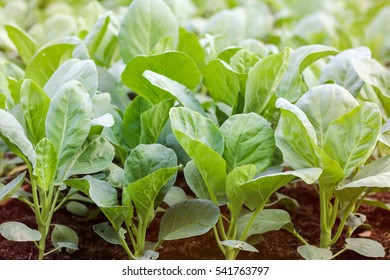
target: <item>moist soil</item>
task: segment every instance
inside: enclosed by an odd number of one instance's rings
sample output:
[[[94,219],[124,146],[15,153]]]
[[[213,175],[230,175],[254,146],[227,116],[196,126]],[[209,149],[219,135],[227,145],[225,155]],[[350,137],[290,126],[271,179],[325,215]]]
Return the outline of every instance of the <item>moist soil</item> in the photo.
[[[45,259],[66,260],[126,260],[127,256],[120,246],[109,244],[93,232],[92,225],[107,221],[97,209],[91,209],[91,215],[87,218],[74,215],[70,213],[64,208],[55,213],[52,223],[66,225],[77,231],[79,238],[79,250],[72,254],[68,254],[65,250],[48,255]],[[298,232],[311,244],[318,245],[319,235],[319,199],[316,191],[313,187],[302,184],[285,186],[280,192],[297,200],[300,206],[294,210],[289,210],[293,223]],[[174,260],[207,260],[224,259],[215,241],[212,230],[204,235],[180,240],[164,242],[159,251],[159,259]],[[240,252],[237,259],[250,260],[290,260],[302,259],[295,249],[302,244],[288,232],[281,230],[267,233],[263,235],[264,240],[255,246],[259,251],[258,253]],[[385,257],[380,259],[390,259],[390,216],[388,211],[363,204],[359,211],[367,216],[367,222],[371,227],[355,231],[353,237],[369,237],[379,242],[384,246],[386,253]],[[38,253],[32,242],[14,242],[6,240],[0,235],[0,259],[18,260],[37,259]],[[13,200],[5,206],[0,206],[0,223],[8,221],[18,221],[36,229],[35,219],[30,209],[24,204],[16,200]],[[153,242],[157,240],[159,225],[162,214],[158,213],[148,231],[147,240]],[[347,251],[338,257],[338,259],[369,259],[351,251]],[[374,197],[389,204],[390,200],[390,193],[381,193]],[[335,251],[343,248],[343,242],[334,246]],[[48,240],[47,251],[53,248]],[[187,193],[191,192],[183,186]]]

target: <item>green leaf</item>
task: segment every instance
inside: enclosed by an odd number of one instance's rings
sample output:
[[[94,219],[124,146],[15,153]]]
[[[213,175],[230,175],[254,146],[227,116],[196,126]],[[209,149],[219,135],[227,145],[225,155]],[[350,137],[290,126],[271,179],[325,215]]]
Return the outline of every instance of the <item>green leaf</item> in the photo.
[[[27,172],[23,172],[10,182],[8,184],[4,185],[0,182],[0,202],[5,200],[12,196],[21,186],[23,184],[26,173]]]
[[[172,98],[172,96],[164,90],[151,84],[143,75],[146,70],[152,71],[179,83],[192,90],[200,83],[201,75],[196,64],[188,55],[175,51],[171,51],[160,54],[149,56],[140,56],[136,57],[129,62],[122,74],[121,78],[124,84],[131,88],[136,93],[144,97],[152,104],[156,104],[163,100]]]
[[[73,154],[71,158],[64,168],[60,170],[58,176],[60,180],[64,180],[68,178],[73,175],[90,174],[98,172],[103,170],[111,164],[114,158],[115,154],[115,149],[107,139],[101,136],[97,135],[89,136],[78,151]]]
[[[8,35],[16,47],[21,58],[26,65],[29,63],[34,54],[38,48],[38,46],[34,39],[27,33],[21,29],[15,26],[11,25],[5,25],[5,31],[6,29]]]
[[[215,59],[210,62],[204,67],[203,72],[203,83],[207,88],[211,97],[213,98],[215,102],[223,102],[233,107],[237,99],[237,97],[240,91],[240,85],[239,80],[236,73],[231,68],[227,63],[219,59]]]
[[[224,246],[230,247],[245,251],[254,252],[258,252],[258,250],[256,248],[249,244],[243,241],[237,240],[226,240],[219,242]]]
[[[167,210],[162,219],[160,225],[159,240],[174,240],[186,238],[203,234],[209,231],[216,223],[220,214],[218,207],[208,200],[198,199],[192,200],[185,200],[174,205]]]
[[[223,123],[220,129],[225,139],[225,146],[223,154],[223,157],[226,161],[228,167],[228,171],[233,170],[235,167],[253,163],[256,167],[256,174],[260,173],[270,166],[273,159],[275,147],[275,143],[273,130],[268,122],[262,117],[254,113],[250,113],[248,114],[239,114],[231,117]]]
[[[51,45],[38,51],[32,58],[25,70],[26,76],[24,77],[35,81],[39,86],[43,87],[58,67],[66,60],[70,58],[75,45],[73,44],[65,43],[63,44],[57,44]]]
[[[21,97],[20,101],[24,116],[26,124],[27,134],[30,140],[34,146],[45,136],[45,122],[50,103],[50,99],[42,89],[32,80],[26,79],[23,83],[21,87]]]
[[[5,95],[1,93],[0,94],[0,109],[4,110],[6,107],[6,99],[7,99]]]
[[[171,207],[176,204],[181,202],[187,200],[187,196],[185,192],[182,188],[174,186],[170,188],[168,192],[164,198],[164,202],[170,206]]]
[[[47,191],[52,187],[53,187],[54,179],[57,169],[58,157],[56,149],[53,143],[47,138],[44,138],[37,144],[36,149],[37,156],[35,172],[37,175],[38,185],[42,190]]]
[[[173,132],[177,140],[194,162],[207,186],[208,191],[214,203],[225,196],[226,165],[225,161],[220,154],[222,153],[224,144],[223,143],[223,136],[219,130],[211,120],[204,117],[198,113],[191,111],[185,108],[172,108],[170,112],[170,118]]]
[[[354,251],[361,255],[368,257],[375,258],[380,258],[385,256],[385,251],[382,245],[378,242],[374,240],[361,238],[347,238],[346,241],[346,248],[350,250]]]
[[[271,99],[275,94],[278,86],[287,68],[289,62],[291,50],[288,47],[284,52],[266,57],[260,61],[249,71],[245,95],[245,102],[244,113],[252,112],[260,114],[264,111]]]
[[[362,58],[371,58],[371,52],[369,48],[365,47],[358,47],[356,48],[350,49],[343,51],[338,54],[322,69],[319,83],[324,83],[328,81],[333,81],[337,84],[348,90],[352,95],[356,97],[363,85],[363,81],[359,77],[354,68],[353,63],[354,60],[358,60]]]
[[[247,50],[243,49],[235,53],[230,60],[230,65],[235,72],[242,74],[248,74],[251,68],[259,61],[259,57],[256,55]]]
[[[260,212],[254,219],[247,233],[246,238],[253,235],[266,233],[266,232],[279,230],[287,224],[291,223],[291,219],[289,214],[287,211],[278,209],[265,209]],[[254,213],[249,213],[240,217],[238,221],[237,228],[237,232],[236,236],[240,237],[243,233]]]
[[[92,114],[92,109],[90,97],[82,85],[76,81],[71,81],[62,86],[62,87],[53,98],[49,108],[45,125],[46,127],[46,137],[55,145],[58,155],[58,169],[60,170],[66,167],[67,163],[72,159],[73,155],[77,153],[86,139],[90,130]],[[62,178],[57,178],[61,180]]]
[[[88,207],[85,205],[79,202],[75,201],[71,201],[67,203],[66,206],[67,211],[78,216],[85,217],[88,215],[89,211]]]
[[[159,169],[148,175],[134,182],[129,184],[124,190],[133,202],[135,206],[137,212],[137,216],[142,224],[149,224],[151,220],[154,215],[154,204],[157,197],[160,191],[164,186],[176,173],[179,168],[177,167],[171,167],[167,168],[163,168]]]
[[[199,101],[195,97],[194,93],[183,85],[162,75],[159,74],[152,71],[146,70],[143,75],[150,83],[159,88],[169,93],[175,97],[179,101],[181,105],[199,113],[206,115]]]
[[[24,133],[24,129],[16,119],[16,118],[9,113],[5,111],[0,109],[0,120],[1,118],[0,127],[0,135],[3,139],[11,151],[12,151],[17,155],[22,158],[26,161],[30,162],[32,166],[35,166],[36,160],[36,154],[34,150],[33,146]]]
[[[355,98],[346,90],[340,86],[331,84],[315,86],[301,97],[296,104],[306,115],[315,130],[318,144],[320,147],[324,141],[325,134],[331,122],[337,119],[354,108],[359,105]]]
[[[77,233],[72,229],[68,227],[63,225],[55,224],[53,230],[51,234],[51,239],[52,243],[55,248],[66,248],[68,252],[71,252],[79,249],[78,246],[79,241],[78,238]]]
[[[323,248],[319,248],[311,245],[304,245],[297,248],[298,252],[304,259],[309,260],[330,260],[333,256],[332,252],[328,249]]]
[[[23,242],[28,241],[39,241],[41,237],[41,233],[38,231],[30,228],[24,224],[19,222],[6,222],[1,224],[0,225],[0,232],[3,237],[8,240],[13,241]]]
[[[266,175],[256,178],[241,185],[240,190],[244,193],[245,199],[244,203],[249,209],[254,210],[259,207],[264,206],[272,194],[280,188],[285,185],[296,177],[301,178],[305,183],[310,184],[314,183],[318,179],[321,174],[322,170],[319,168],[308,168],[304,169],[279,173]]]
[[[138,55],[147,55],[152,54],[154,49],[159,47],[157,46],[168,39],[172,41],[172,45],[165,48],[160,52],[172,49],[176,44],[178,40],[178,29],[179,27],[176,18],[170,9],[168,5],[161,0],[136,0],[131,3],[127,12],[123,18],[118,36],[119,40],[119,47],[121,56],[125,63],[127,63],[134,57]]]
[[[76,58],[72,58],[65,62],[57,68],[53,74],[44,86],[44,90],[50,98],[53,98],[56,94],[62,87],[66,83],[73,80],[78,81],[82,84],[92,99],[97,91],[98,85],[98,73],[95,64],[92,60],[80,60]]]
[[[184,53],[191,57],[195,62],[200,70],[201,69],[203,68],[205,64],[205,60],[206,54],[205,50],[201,45],[197,36],[193,33],[189,32],[185,29],[180,27],[179,32],[179,41],[177,47],[177,51]]]
[[[383,209],[387,211],[390,211],[390,203],[387,203],[373,199],[371,199],[367,198],[363,200],[363,202],[364,204],[372,206]]]
[[[97,206],[102,207],[107,207],[114,206],[118,205],[117,190],[108,183],[107,182],[96,179],[89,175],[83,178],[89,183],[89,187],[88,194]]]
[[[201,174],[195,164],[194,161],[190,160],[186,165],[184,169],[184,174],[185,180],[189,187],[194,193],[197,199],[198,198],[211,200],[205,181],[203,179]]]
[[[325,135],[323,147],[324,150],[329,156],[337,161],[343,169],[346,177],[350,174],[358,167],[364,163],[370,156],[375,148],[381,127],[381,114],[378,107],[373,103],[363,103],[338,119],[331,122]]]
[[[337,54],[338,51],[334,48],[321,45],[309,45],[298,48],[291,53],[290,60],[286,70],[276,90],[277,96],[279,97],[283,97],[291,102],[297,101],[302,94],[301,90],[303,81],[301,75],[304,70],[314,62],[324,57],[331,55]]]
[[[93,226],[93,230],[102,238],[106,241],[111,244],[117,245],[121,245],[121,242],[119,234],[112,226],[110,226],[108,222],[102,222],[104,223],[100,223]]]

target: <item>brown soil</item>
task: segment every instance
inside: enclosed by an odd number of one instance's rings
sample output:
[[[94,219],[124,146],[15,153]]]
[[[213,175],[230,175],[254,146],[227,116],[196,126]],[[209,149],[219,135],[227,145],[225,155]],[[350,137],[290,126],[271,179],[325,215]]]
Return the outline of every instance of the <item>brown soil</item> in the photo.
[[[48,256],[47,259],[59,259],[63,260],[70,259],[88,260],[99,259],[127,259],[126,255],[120,246],[111,245],[96,235],[91,226],[105,220],[102,215],[90,220],[70,214],[64,208],[54,215],[53,223],[64,224],[74,229],[79,235],[79,250],[72,255],[65,252],[56,252]],[[296,187],[288,186],[281,191],[299,201],[300,206],[297,210],[290,212],[293,223],[302,236],[308,240],[310,244],[316,245],[319,239],[319,220],[318,195],[311,186],[300,185]],[[210,232],[201,236],[181,240],[165,242],[159,251],[160,259],[197,259],[201,260],[224,259],[217,246],[213,234]],[[266,259],[276,260],[281,259],[302,259],[296,251],[297,246],[302,244],[285,230],[264,234],[264,240],[255,247],[260,251],[256,253],[239,252],[238,259],[245,259],[249,260]],[[369,232],[371,238],[378,241],[385,247],[386,255],[383,259],[390,259],[390,212],[369,206],[363,205],[360,212],[367,215],[367,221],[372,227]],[[0,236],[0,259],[37,259],[37,251],[32,243],[21,243],[9,241]],[[5,206],[0,206],[0,223],[7,221],[20,221],[33,228],[35,227],[35,220],[30,209],[22,203],[17,201],[13,201]],[[156,241],[158,233],[158,226],[162,215],[158,215],[148,231],[148,241]],[[351,251],[347,251],[339,256],[339,259],[366,259],[360,255]],[[390,193],[382,193],[376,197],[386,202],[390,202]],[[360,232],[353,233],[357,238]],[[50,241],[47,250],[51,249]],[[337,247],[342,248],[342,242]]]

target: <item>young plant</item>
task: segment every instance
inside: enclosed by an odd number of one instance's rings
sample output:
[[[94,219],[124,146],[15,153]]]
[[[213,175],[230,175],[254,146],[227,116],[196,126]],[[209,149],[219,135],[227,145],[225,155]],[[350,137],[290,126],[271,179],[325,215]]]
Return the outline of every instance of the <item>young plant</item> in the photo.
[[[265,119],[254,113],[234,115],[226,120],[219,129],[210,119],[186,108],[172,108],[170,112],[170,118],[174,135],[192,160],[185,167],[185,177],[188,184],[197,197],[204,199],[208,199],[218,206],[227,204],[230,215],[226,217],[219,215],[218,223],[214,228],[215,238],[226,259],[235,259],[240,250],[257,251],[253,246],[247,243],[251,236],[260,234],[273,230],[277,230],[285,226],[297,236],[299,236],[293,229],[288,212],[283,210],[271,209],[263,210],[272,194],[296,177],[302,178],[306,183],[313,183],[320,175],[322,169],[312,168],[267,174],[262,174],[271,164],[274,157],[275,143],[273,130]]]
[[[297,248],[299,252],[304,258],[333,258],[348,248],[369,257],[379,257],[384,256],[383,247],[377,242],[367,239],[351,238],[353,231],[365,221],[365,217],[356,213],[365,196],[370,190],[389,187],[388,168],[384,164],[387,159],[380,159],[366,165],[376,145],[381,128],[381,113],[376,105],[368,102],[359,104],[347,90],[337,85],[322,85],[313,88],[301,97],[295,105],[282,98],[277,100],[276,106],[281,109],[281,118],[275,133],[276,143],[283,153],[285,162],[294,169],[316,167],[322,169],[322,173],[318,180],[318,189],[320,200],[320,248],[308,245]],[[339,240],[345,227],[347,227],[347,236],[345,248],[334,255],[331,251],[332,246]],[[339,218],[338,226],[335,222]]]
[[[20,88],[21,123],[10,113],[4,110],[0,110],[0,134],[4,141],[13,152],[26,162],[29,180],[25,179],[25,172],[1,189],[1,200],[13,196],[27,204],[35,214],[37,226],[37,230],[30,228],[20,222],[6,222],[0,225],[0,233],[7,239],[15,241],[33,241],[38,249],[40,259],[52,252],[45,252],[47,235],[49,235],[53,214],[73,195],[73,191],[63,195],[64,187],[63,181],[73,175],[94,173],[103,170],[111,163],[114,156],[114,148],[106,139],[99,135],[89,135],[94,122],[90,95],[82,84],[77,81],[58,83],[60,87],[54,91],[49,91],[53,94],[49,97],[41,87],[31,80],[25,79]],[[78,241],[76,233],[69,228],[61,225],[55,225],[52,235],[52,242],[56,250],[64,247],[70,250],[76,250]],[[29,182],[31,186],[31,194],[17,191],[23,181]]]
[[[117,189],[105,181],[89,176],[79,179],[66,180],[66,184],[80,190],[92,199],[110,221],[111,225],[106,222],[95,225],[94,229],[96,233],[108,242],[122,246],[130,259],[156,259],[158,255],[157,251],[160,245],[166,240],[174,240],[202,234],[211,229],[216,222],[219,215],[219,208],[207,200],[195,199],[180,201],[167,210],[161,221],[158,242],[154,244],[148,243],[146,239],[147,231],[156,214],[156,209],[161,203],[168,192],[173,187],[178,169],[176,155],[174,151],[159,144],[140,145],[132,150],[125,163],[123,185],[121,189],[121,201],[119,202]]]

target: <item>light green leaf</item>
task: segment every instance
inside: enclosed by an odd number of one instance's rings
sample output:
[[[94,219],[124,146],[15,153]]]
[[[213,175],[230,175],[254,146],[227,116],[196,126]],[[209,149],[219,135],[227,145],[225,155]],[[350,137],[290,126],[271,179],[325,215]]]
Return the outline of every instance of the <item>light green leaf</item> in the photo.
[[[159,169],[148,175],[134,182],[129,184],[124,190],[133,202],[135,206],[137,212],[137,216],[142,224],[149,224],[151,220],[154,216],[154,204],[158,194],[164,186],[176,173],[179,168],[177,167],[170,167],[168,168],[163,168]]]
[[[211,200],[205,181],[203,179],[201,174],[195,164],[194,161],[190,160],[186,165],[184,169],[184,174],[185,180],[189,187],[194,193],[197,199],[198,198]]]
[[[88,94],[82,85],[76,81],[72,81],[65,84],[57,93],[52,100],[49,109],[45,125],[46,127],[46,137],[55,145],[58,155],[58,169],[66,168],[67,163],[72,159],[73,155],[77,153],[86,139],[90,130],[92,114],[91,101]],[[57,178],[60,180],[64,178]]]
[[[103,239],[111,244],[117,245],[121,245],[121,242],[120,237],[118,232],[114,230],[115,229],[111,226],[110,226],[108,222],[102,222],[104,223],[100,223],[93,226],[93,230]]]
[[[291,223],[291,219],[289,214],[287,211],[278,209],[265,209],[260,212],[254,219],[245,238],[247,238],[252,235],[261,234],[271,231],[281,230],[280,229],[287,224]],[[240,217],[238,221],[237,228],[237,232],[236,236],[239,237],[242,235],[253,215],[253,213],[249,213]]]
[[[275,94],[278,86],[287,68],[289,62],[291,50],[287,47],[284,52],[266,57],[260,61],[249,71],[245,95],[245,102],[244,113],[253,112],[259,114],[261,114],[267,106],[271,99]]]
[[[69,252],[80,249],[78,247],[79,240],[78,239],[77,233],[72,229],[68,227],[63,225],[55,224],[54,228],[51,234],[51,239],[52,243],[55,248],[66,248],[68,252]]]
[[[85,217],[88,215],[89,211],[88,207],[82,203],[75,201],[71,201],[67,203],[66,206],[67,211],[78,216]]]
[[[258,250],[256,248],[249,244],[243,241],[237,240],[226,240],[219,242],[224,246],[226,246],[234,248],[245,251],[254,252],[258,252]]]
[[[150,83],[157,87],[169,93],[175,97],[183,106],[202,114],[205,115],[205,113],[199,101],[195,97],[193,92],[183,85],[169,78],[159,74],[152,71],[146,70],[143,75]]]
[[[363,200],[363,202],[364,204],[376,207],[383,209],[387,211],[390,211],[390,203],[387,203],[373,199],[371,199],[367,198]]]
[[[179,32],[179,41],[177,47],[177,51],[184,53],[191,57],[195,62],[200,70],[201,69],[203,68],[205,64],[206,51],[205,50],[201,45],[197,36],[193,33],[188,32],[186,29],[180,27]]]
[[[203,234],[209,231],[216,223],[220,213],[218,207],[208,200],[198,199],[191,200],[187,200],[177,203],[167,210],[162,219],[160,225],[159,240],[173,240],[186,238]]]
[[[4,110],[6,107],[6,101],[7,99],[5,95],[1,93],[0,94],[0,109]]]
[[[30,162],[32,166],[35,166],[36,160],[36,154],[34,150],[33,146],[24,133],[24,129],[16,119],[16,118],[9,113],[5,111],[0,109],[0,120],[1,118],[0,127],[0,135],[12,152],[13,152],[17,155],[25,160]]]
[[[70,58],[75,45],[73,44],[66,43],[62,44],[57,44],[51,45],[38,51],[32,58],[25,70],[25,78],[29,78],[35,82],[40,86],[43,87],[58,67],[66,60]]]
[[[37,176],[38,185],[42,190],[47,191],[52,187],[54,183],[54,179],[57,169],[58,157],[56,149],[53,143],[47,138],[43,138],[37,145],[36,148],[37,158],[35,172]]]
[[[382,245],[378,242],[374,240],[361,238],[347,238],[346,241],[346,245],[345,245],[347,249],[354,251],[364,256],[373,258],[377,258],[384,257],[385,255],[385,251]]]
[[[241,185],[240,189],[244,193],[245,199],[244,203],[249,209],[254,210],[259,207],[264,206],[272,194],[280,188],[288,183],[296,177],[301,178],[305,183],[310,184],[314,183],[318,179],[321,174],[322,170],[319,168],[308,168],[304,169],[279,173],[266,175],[256,178]]]
[[[76,58],[72,58],[62,64],[58,67],[50,78],[44,86],[44,90],[50,98],[53,98],[57,92],[61,89],[63,85],[70,81],[79,81],[84,87],[92,99],[97,91],[98,85],[98,73],[95,64],[92,60],[80,60]]]
[[[176,204],[181,202],[187,200],[187,196],[185,192],[182,188],[173,186],[173,187],[170,188],[168,192],[165,196],[163,201],[171,207]]]
[[[131,88],[136,93],[144,97],[152,104],[156,104],[163,100],[172,98],[172,96],[164,90],[151,84],[143,75],[146,70],[152,71],[179,83],[192,90],[200,83],[201,75],[196,64],[188,55],[175,51],[171,51],[160,54],[149,56],[140,56],[136,57],[129,62],[122,74],[121,78],[124,84]]]
[[[258,174],[268,168],[273,159],[275,147],[275,143],[273,130],[268,122],[262,117],[254,113],[250,113],[248,114],[239,114],[231,117],[223,123],[220,129],[225,139],[225,146],[223,154],[223,157],[226,161],[229,171],[238,166],[249,164],[254,164],[256,167],[256,173]]]
[[[109,113],[105,113],[107,114],[102,115],[91,120],[91,126],[112,127],[113,126],[115,122],[113,116]]]
[[[343,169],[346,177],[367,160],[374,150],[381,128],[381,114],[378,107],[373,103],[363,103],[338,119],[331,122],[325,135],[324,140],[323,149],[329,156],[337,161]]]
[[[324,141],[325,134],[331,122],[339,118],[343,115],[359,105],[355,98],[346,90],[341,86],[330,84],[313,87],[300,98],[295,105],[303,111],[314,128],[315,129],[318,145],[321,146]]]
[[[20,101],[24,116],[26,124],[27,134],[30,140],[34,146],[45,136],[45,122],[50,103],[50,99],[42,89],[34,81],[27,79],[23,81],[20,93],[21,93],[21,97]]]
[[[21,186],[23,184],[26,173],[27,172],[23,172],[10,182],[8,184],[4,185],[0,182],[0,202],[5,200],[12,196]]]
[[[240,91],[240,84],[237,75],[229,65],[222,60],[216,59],[210,62],[204,67],[203,72],[203,83],[207,88],[211,97],[213,98],[215,102],[223,102],[233,107],[236,102],[238,95]]]
[[[108,183],[107,182],[96,179],[89,175],[83,178],[89,183],[89,187],[88,194],[97,206],[102,207],[107,207],[114,206],[118,205],[117,190]]]
[[[19,222],[6,222],[1,224],[0,225],[0,232],[3,237],[8,240],[13,241],[23,242],[28,241],[36,241],[40,240],[42,234],[38,231],[30,228],[24,224]]]
[[[27,33],[21,29],[15,26],[11,25],[5,25],[5,31],[6,29],[8,35],[17,49],[20,56],[24,63],[27,65],[30,61],[34,54],[38,48],[38,46],[34,39]]]
[[[153,53],[153,49],[158,48],[158,45],[168,38],[172,41],[171,46],[164,48],[161,52],[172,49],[176,44],[178,40],[178,29],[179,27],[176,18],[168,6],[161,0],[134,0],[131,4],[122,21],[118,37],[119,41],[120,54],[125,63],[127,63],[134,57],[138,55],[148,55]]]
[[[276,90],[277,96],[279,97],[283,97],[291,102],[297,101],[302,94],[302,86],[303,80],[301,75],[304,70],[314,62],[324,57],[331,55],[337,54],[338,51],[334,48],[321,45],[309,45],[298,48],[291,53],[290,60],[286,70]]]
[[[323,248],[319,248],[311,245],[302,245],[304,246],[299,246],[297,250],[298,252],[304,259],[309,260],[330,260],[333,256],[332,252],[328,249]]]
[[[235,53],[230,60],[230,65],[235,72],[243,74],[248,74],[251,68],[259,61],[259,57],[256,55],[247,50],[243,49]]]

